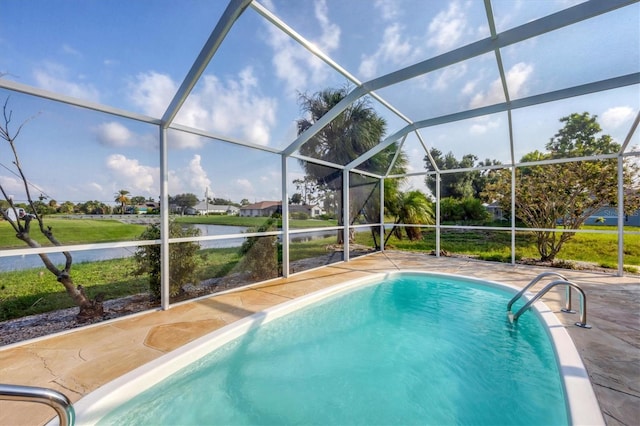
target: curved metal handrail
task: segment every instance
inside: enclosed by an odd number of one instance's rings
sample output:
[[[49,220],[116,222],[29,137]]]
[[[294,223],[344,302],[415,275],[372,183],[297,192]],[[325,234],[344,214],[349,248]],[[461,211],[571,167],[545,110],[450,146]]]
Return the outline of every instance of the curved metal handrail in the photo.
[[[587,316],[586,297],[584,292],[577,284],[564,280],[558,280],[550,283],[541,290],[532,298],[514,315],[510,316],[510,320],[514,322],[533,304],[537,301],[552,288],[558,285],[565,285],[569,288],[574,288],[580,293],[580,317],[579,322],[576,322],[575,325],[583,328],[591,328],[591,326],[586,323]]]
[[[4,400],[41,403],[49,406],[55,410],[59,418],[60,425],[73,426],[75,419],[75,411],[70,400],[63,394],[57,391],[51,389],[38,387],[26,386],[7,384],[0,384],[0,400]]]
[[[532,280],[520,291],[508,302],[507,309],[508,314],[510,314],[512,305],[530,288],[542,279],[548,276],[555,276],[565,281],[568,279],[561,274],[553,271],[552,271],[542,273],[537,276]],[[566,309],[570,309],[569,305]],[[570,302],[570,297],[568,299]]]

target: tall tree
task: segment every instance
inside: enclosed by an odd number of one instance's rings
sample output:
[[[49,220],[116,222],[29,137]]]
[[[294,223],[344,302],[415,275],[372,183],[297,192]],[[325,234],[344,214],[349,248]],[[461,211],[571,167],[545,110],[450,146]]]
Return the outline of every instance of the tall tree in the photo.
[[[516,215],[527,227],[545,229],[533,231],[536,237],[537,248],[542,261],[552,261],[560,251],[563,245],[574,236],[574,232],[555,232],[557,226],[568,231],[578,229],[591,214],[606,205],[617,206],[617,159],[586,160],[541,165],[537,164],[516,168]],[[546,152],[535,151],[525,155],[520,162],[528,162],[593,156],[616,153],[621,147],[608,135],[599,135],[601,128],[597,121],[597,116],[586,113],[574,113],[559,120],[565,125],[546,145]],[[511,201],[511,171],[503,170],[496,175],[496,180],[487,186],[487,194],[491,199],[499,201],[504,211],[510,211]],[[632,211],[638,208],[640,196],[637,191],[627,190],[625,198],[625,211]],[[638,168],[628,164],[624,168],[624,186],[629,190],[633,181],[638,175]]]
[[[50,243],[55,246],[62,246],[55,236],[52,227],[46,226],[43,216],[37,211],[30,189],[30,184],[25,174],[20,161],[17,148],[17,139],[26,121],[19,125],[15,131],[11,132],[12,111],[8,111],[8,97],[3,105],[3,122],[0,126],[0,138],[7,142],[13,155],[13,164],[19,177],[24,190],[29,207],[29,214],[21,214],[13,200],[8,194],[6,189],[0,182],[0,192],[8,205],[8,210],[0,210],[1,216],[8,222],[15,232],[16,237],[32,248],[38,248],[42,246],[31,236],[31,227],[34,220],[39,230]],[[79,308],[78,321],[85,321],[102,316],[104,312],[101,294],[93,300],[90,299],[81,285],[75,285],[71,275],[73,260],[72,255],[64,250],[65,266],[61,269],[54,264],[46,253],[39,253],[38,255],[48,271],[56,277],[57,281],[63,285],[67,294]]]
[[[131,193],[127,190],[122,189],[117,192],[115,196],[114,201],[120,203],[120,210],[121,214],[124,214],[125,212],[126,205],[130,203],[130,200],[128,196]]]
[[[143,196],[134,196],[130,198],[130,204],[134,206],[146,204],[144,203],[147,201],[145,197]]]
[[[180,211],[183,212],[188,208],[193,207],[198,204],[199,201],[197,196],[192,193],[182,193],[184,194],[179,194],[175,196],[169,196],[169,203],[174,204],[180,207]]]
[[[474,171],[451,173],[445,173],[441,175],[441,198],[445,198],[450,197],[458,199],[471,198],[479,198],[487,183],[490,173],[485,170],[476,170]],[[460,160],[456,159],[453,153],[449,151],[445,156],[439,149],[433,148],[429,151],[435,162],[435,166],[431,161],[428,156],[424,156],[425,167],[428,171],[443,170],[468,169],[470,168],[497,165],[501,164],[498,160],[487,159],[476,164],[478,157],[472,154],[466,154]],[[432,194],[436,194],[436,180],[435,175],[426,175],[425,182]]]
[[[302,179],[295,179],[292,181],[301,195],[303,204],[315,204],[318,200],[318,185],[315,179],[311,176],[305,175]]]
[[[379,144],[386,131],[386,121],[376,113],[368,98],[362,98],[352,104],[327,125],[300,147],[300,154],[334,164],[345,165]],[[306,117],[297,121],[298,134],[302,134],[347,96],[350,88],[344,87],[339,89],[329,88],[312,95],[301,94],[299,99],[302,110],[306,113]],[[304,161],[300,161],[308,177],[314,181],[321,191],[327,190],[335,195],[342,190],[342,170]],[[365,170],[380,170],[381,162],[392,157],[397,148],[395,143],[381,153],[364,162],[360,167]],[[336,210],[339,225],[343,224],[342,197],[338,195],[332,198],[336,203]],[[354,207],[350,213],[351,218],[357,217],[361,209]],[[364,200],[370,200],[371,190],[363,190]],[[342,243],[342,233],[338,232],[338,243]],[[357,200],[353,205],[358,206]]]

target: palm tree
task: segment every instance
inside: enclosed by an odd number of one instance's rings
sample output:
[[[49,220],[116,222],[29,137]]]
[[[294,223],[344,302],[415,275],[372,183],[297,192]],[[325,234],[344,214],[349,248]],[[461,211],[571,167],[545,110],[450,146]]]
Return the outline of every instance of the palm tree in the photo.
[[[404,193],[399,192],[397,197],[393,204],[394,213],[396,217],[393,227],[385,239],[385,244],[393,233],[400,239],[402,238],[401,230],[396,225],[401,223],[406,224],[431,224],[435,223],[432,205],[424,193],[418,190],[415,190]],[[422,237],[422,233],[419,227],[404,227],[407,237],[412,241],[418,240]]]
[[[114,201],[120,203],[121,207],[121,214],[124,214],[126,205],[130,202],[129,198],[127,197],[130,193],[129,191],[122,189],[116,193],[116,195]]]
[[[376,113],[367,98],[362,98],[348,107],[331,122],[302,145],[299,150],[302,155],[340,165],[345,165],[379,144],[386,132],[386,121]],[[323,116],[347,96],[350,88],[345,87],[338,89],[328,88],[311,96],[304,94],[300,96],[301,109],[309,115],[297,121],[298,134],[301,134],[312,126]],[[342,191],[342,170],[301,160],[300,162],[309,177],[313,179],[321,189],[337,192]],[[365,170],[380,171],[389,164],[397,147],[394,143],[390,147],[358,166]],[[378,199],[370,197],[364,190],[362,203],[355,202],[350,215],[354,219],[365,206],[363,203]],[[338,219],[338,225],[343,225],[342,204],[342,196],[336,196]],[[342,243],[342,233],[338,232],[338,243]],[[396,162],[403,168],[406,162]],[[401,172],[396,166],[395,170]]]

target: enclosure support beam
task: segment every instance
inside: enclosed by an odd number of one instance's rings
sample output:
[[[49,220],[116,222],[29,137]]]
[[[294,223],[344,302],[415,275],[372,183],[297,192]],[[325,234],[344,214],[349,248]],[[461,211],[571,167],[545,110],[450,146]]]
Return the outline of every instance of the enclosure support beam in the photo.
[[[281,156],[282,166],[281,174],[282,194],[282,269],[283,278],[289,277],[290,271],[290,266],[289,264],[290,260],[289,251],[290,247],[289,240],[289,209],[287,185],[288,171],[287,156],[283,155]]]
[[[440,248],[441,230],[440,226],[441,224],[440,212],[441,190],[441,176],[438,171],[436,174],[436,257],[440,257],[440,253],[441,247]]]
[[[161,126],[159,127],[160,157],[160,230],[161,243],[160,247],[161,281],[161,307],[164,311],[170,307],[170,288],[169,239],[169,213],[168,190],[167,129]]]
[[[415,122],[402,128],[386,138],[380,143],[344,167],[353,169],[377,154],[405,135],[416,130],[473,118],[532,106],[599,92],[632,85],[640,84],[640,73],[633,73],[625,75],[562,89],[555,91],[487,106]],[[339,103],[322,118],[328,115],[341,104]],[[315,125],[307,130],[314,129]]]
[[[251,3],[251,0],[231,0],[192,66],[163,116],[162,121],[165,126],[169,126],[172,122],[189,95],[212,58],[237,19]]]
[[[380,237],[380,251],[384,251],[385,225],[384,227],[385,221],[384,207],[385,197],[385,179],[381,177],[380,182],[380,213],[379,217],[380,221],[380,231],[379,229]]]
[[[638,0],[611,0],[605,1],[591,0],[519,26],[448,52],[366,82],[356,88],[295,140],[284,150],[288,154],[293,153],[303,144],[314,136],[331,121],[339,115],[359,98],[369,93],[455,64],[529,39],[594,17],[634,3]],[[367,160],[398,138],[392,140],[386,139],[386,145],[382,143],[367,153],[358,164]],[[411,124],[404,128],[413,130],[420,128]],[[492,112],[486,112],[480,115],[485,115]]]
[[[345,262],[349,262],[349,254],[350,246],[349,242],[350,230],[349,225],[350,221],[350,217],[349,182],[349,170],[343,170],[343,188],[342,199],[343,197],[342,206],[343,230],[343,259]]]
[[[618,248],[617,252],[618,256],[618,261],[617,276],[624,276],[624,200],[624,164],[623,157],[621,154],[618,158],[617,168],[618,186],[617,185],[618,219],[617,227],[618,235]]]
[[[516,191],[516,167],[512,165],[511,170],[511,262],[514,266],[516,262],[516,213],[515,207]]]

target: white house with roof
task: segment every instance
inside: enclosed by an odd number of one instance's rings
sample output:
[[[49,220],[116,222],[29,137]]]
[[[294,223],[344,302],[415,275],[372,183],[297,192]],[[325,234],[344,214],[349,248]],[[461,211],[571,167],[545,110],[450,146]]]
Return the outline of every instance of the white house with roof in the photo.
[[[222,215],[238,215],[240,211],[238,207],[231,205],[220,205],[208,203],[201,201],[196,205],[192,208],[196,211],[196,214],[201,215],[213,214]]]
[[[275,213],[282,213],[282,203],[279,201],[263,201],[259,202],[240,207],[240,216],[245,217],[268,217]],[[289,207],[289,214],[294,213],[301,212],[306,214],[310,217],[317,217],[325,212],[317,205],[301,205],[291,204]]]

